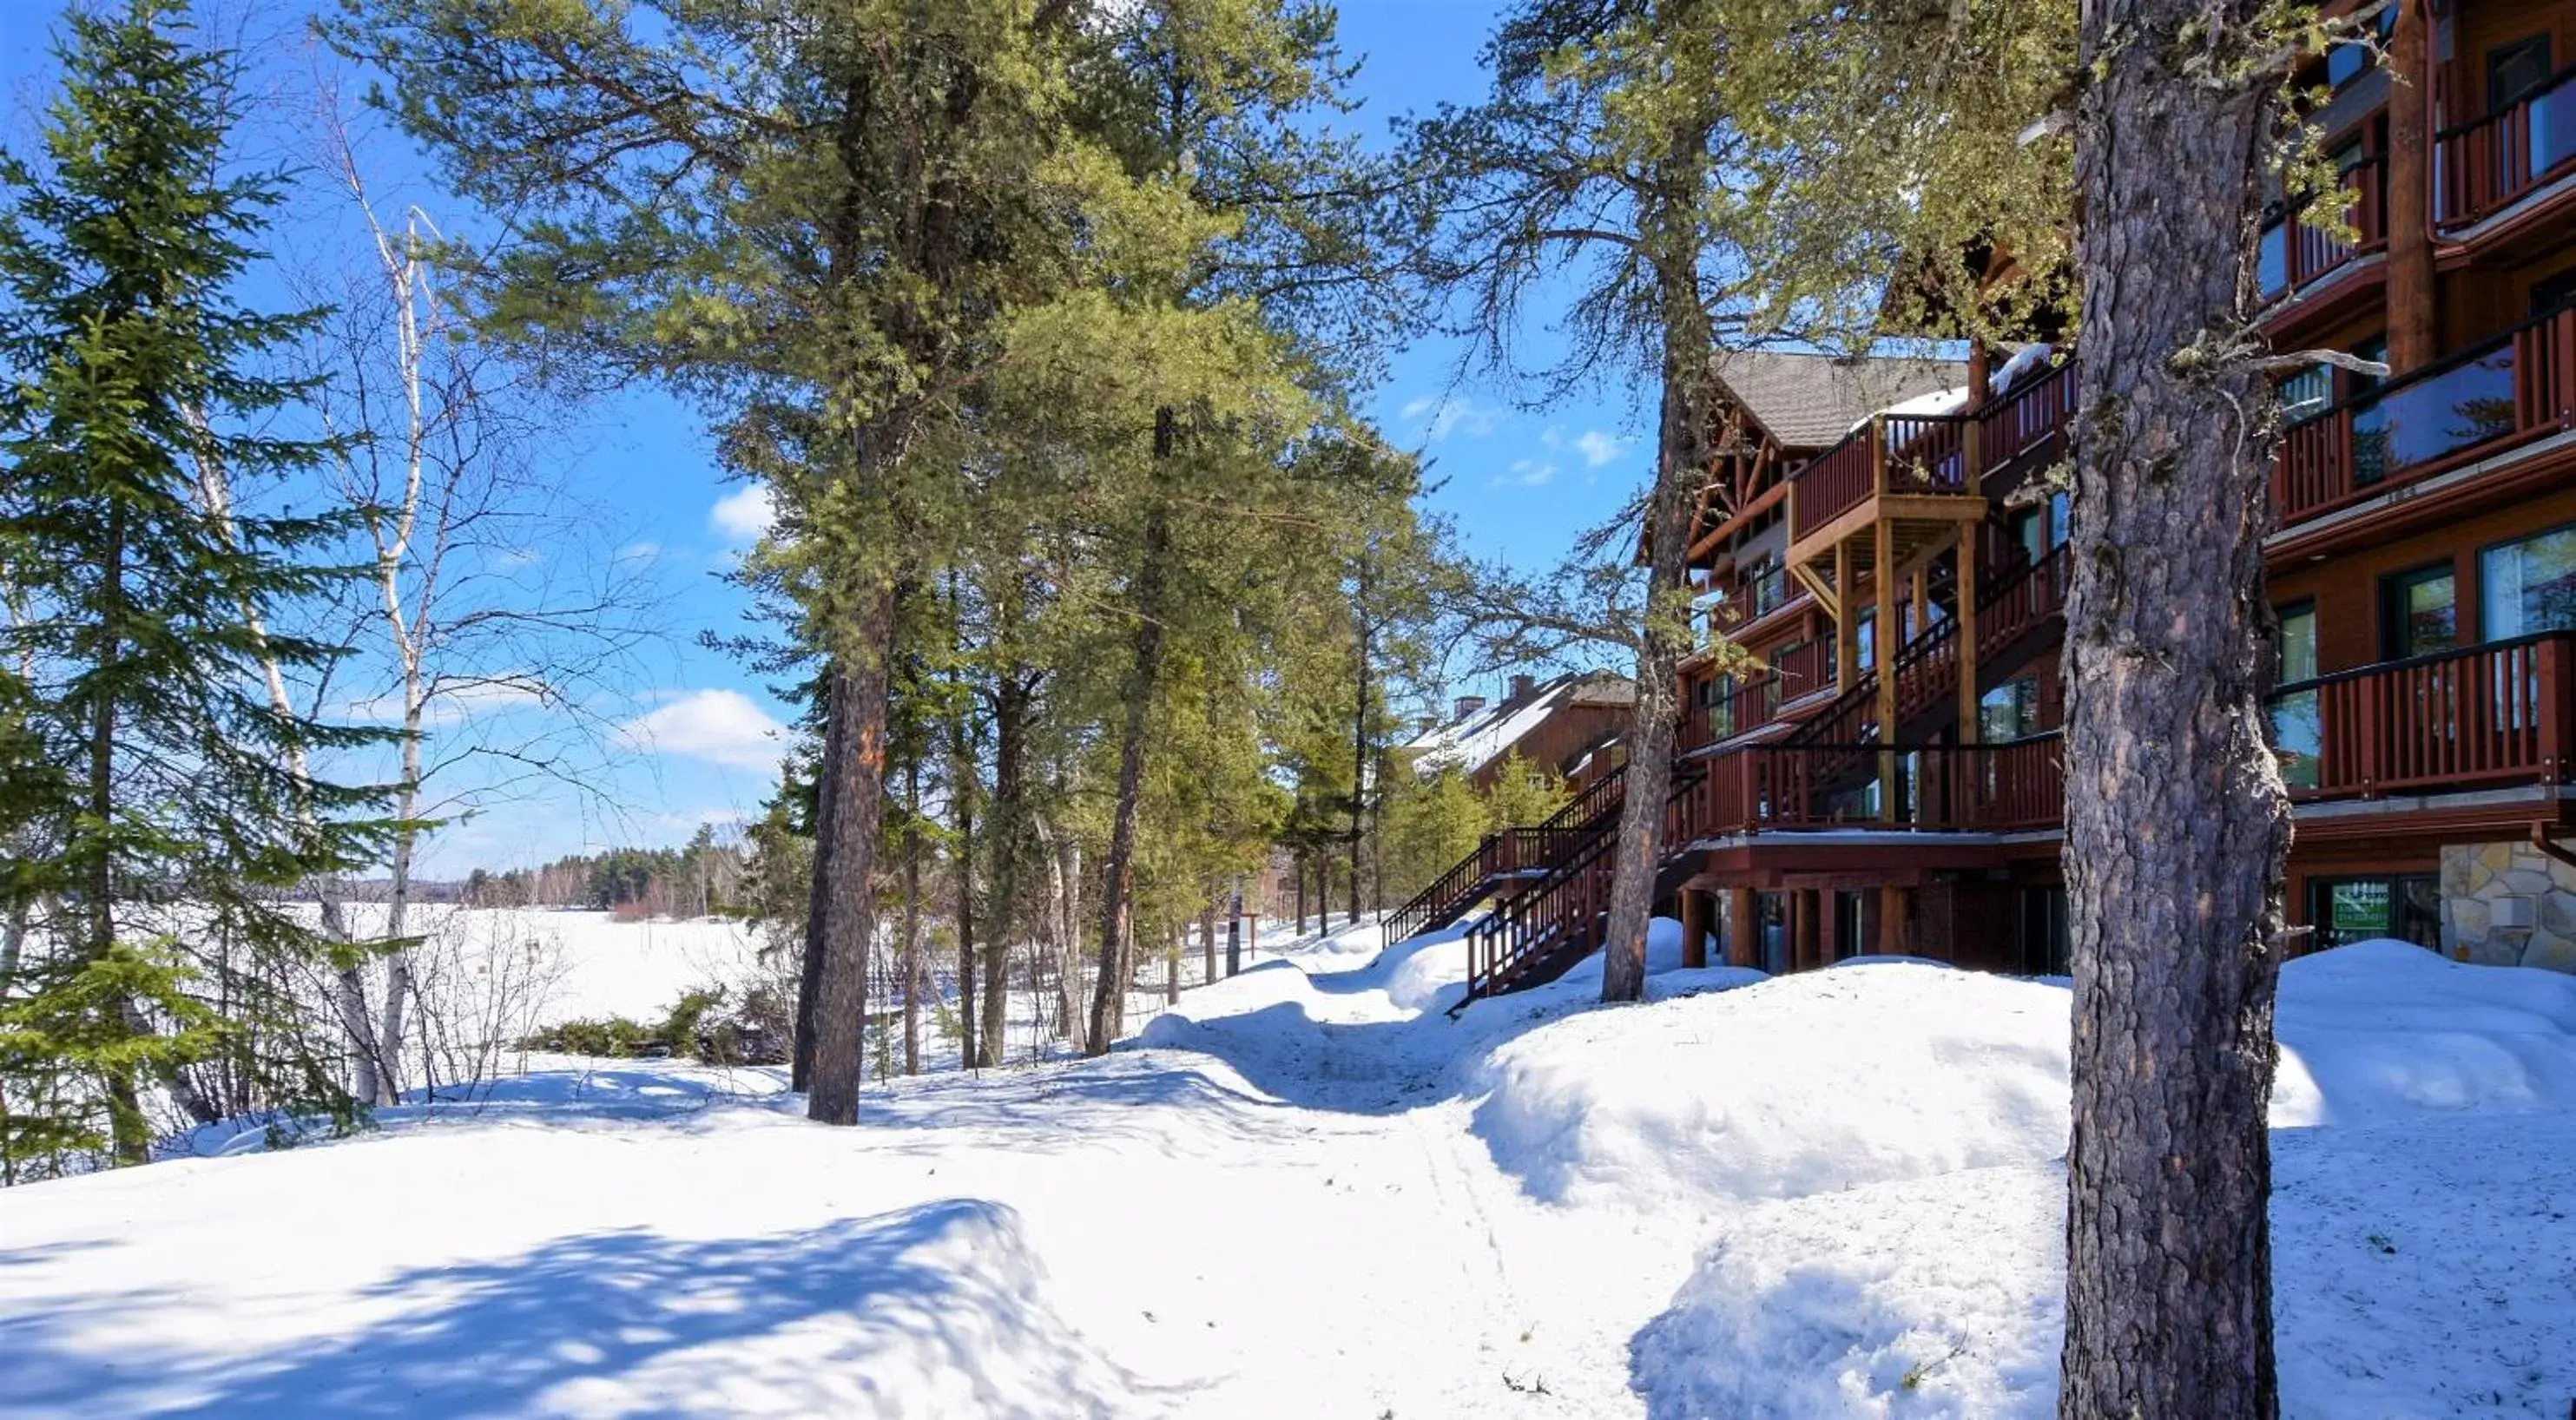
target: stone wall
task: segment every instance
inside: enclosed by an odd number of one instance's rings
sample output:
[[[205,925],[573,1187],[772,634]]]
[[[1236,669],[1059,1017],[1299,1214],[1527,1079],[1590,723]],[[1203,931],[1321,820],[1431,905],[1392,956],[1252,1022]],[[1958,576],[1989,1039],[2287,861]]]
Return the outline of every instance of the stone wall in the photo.
[[[2447,953],[2456,959],[2484,964],[2517,965],[2576,972],[2576,868],[2545,855],[2527,841],[2445,846],[2442,853],[2442,942]]]

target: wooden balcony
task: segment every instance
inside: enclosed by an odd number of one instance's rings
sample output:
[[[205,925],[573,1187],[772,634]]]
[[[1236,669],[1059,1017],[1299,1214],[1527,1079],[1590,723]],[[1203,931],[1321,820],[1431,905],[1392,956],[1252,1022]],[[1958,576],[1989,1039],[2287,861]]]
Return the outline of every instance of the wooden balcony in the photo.
[[[1766,833],[1844,829],[1873,831],[2014,833],[2055,829],[2063,818],[2063,775],[2059,734],[2053,733],[2003,744],[1895,746],[1899,772],[1897,813],[1890,819],[1849,807],[1855,796],[1837,792],[1853,759],[1837,746],[1745,746],[1713,759],[1691,793],[1668,809],[1667,836],[1674,843]]]
[[[2363,160],[2342,175],[2340,194],[2345,219],[2354,232],[2355,240],[2347,243],[2334,233],[2307,224],[2299,211],[2291,211],[2262,231],[2258,246],[2258,289],[2267,302],[2295,293],[2339,272],[2359,258],[2386,249],[2386,167],[2378,157]]]
[[[2434,157],[2435,223],[2447,232],[2472,226],[2526,198],[2549,183],[2576,170],[2576,65],[2561,71],[2534,94],[2498,112],[2446,130],[2436,136]]]
[[[2567,781],[2576,734],[2576,632],[2556,631],[2408,660],[2377,665],[2285,686],[2272,699],[2275,748],[2293,798],[2304,802]]]
[[[2485,459],[2570,426],[2576,419],[2576,309],[2563,308],[2486,342],[2400,376],[2289,428],[2285,436],[2271,485],[2277,520],[2285,528],[2414,481]]]
[[[1982,519],[1985,509],[1970,465],[1967,415],[1877,415],[1791,476],[1789,565],[1794,569],[1831,562],[1837,547],[1882,520],[1893,524],[1897,533],[1892,555],[1901,564],[1928,544],[1949,539],[1960,521]],[[1860,549],[1865,572],[1873,555],[1863,538]]]
[[[1693,678],[1686,682],[1678,745],[1686,753],[1777,723],[1782,706],[1806,696],[1833,688],[1834,669],[1829,642],[1816,638],[1792,647],[1780,657],[1777,667],[1754,672],[1726,696],[1703,703],[1698,687],[1706,682]]]

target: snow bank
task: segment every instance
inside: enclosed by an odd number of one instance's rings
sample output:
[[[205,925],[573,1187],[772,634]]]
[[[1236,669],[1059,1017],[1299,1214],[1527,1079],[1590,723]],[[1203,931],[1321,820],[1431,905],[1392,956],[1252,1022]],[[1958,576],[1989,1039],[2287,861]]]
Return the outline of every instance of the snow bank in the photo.
[[[1487,1133],[1498,1154],[1568,1195],[1651,1188],[1652,1149],[1665,1149],[1709,1190],[1781,1195],[1725,1217],[1692,1278],[1632,1343],[1632,1380],[1654,1415],[2043,1417],[2053,1414],[2062,1319],[2066,993],[2050,985],[1886,965],[1811,975],[1668,1007],[1650,1060],[1627,1055],[1586,1088],[1555,1059],[1507,1079],[1513,1129]],[[2284,969],[2279,1018],[2284,1060],[2275,1111],[2274,1279],[2285,1416],[2528,1414],[2558,1420],[2576,1386],[2576,981],[2549,972],[2458,965],[2407,943],[2373,942],[2301,959]],[[1707,1039],[1694,1080],[1733,1078],[1755,1102],[1711,1086],[1693,1106],[1654,1096],[1654,1075],[1677,1068],[1695,1030]],[[1800,1046],[1801,987],[1848,995]],[[1527,1045],[1586,1024],[1578,1017],[1527,1037]]]
[[[1566,1017],[1501,1044],[1484,1067],[1475,1127],[1500,1166],[1542,1199],[1714,1208],[1727,1201],[1815,1192],[2056,1155],[2066,1136],[2066,1013],[2064,992],[2035,983],[1915,964],[1879,964],[1865,970],[1833,970],[1745,984],[1736,989]]]
[[[2272,1115],[2275,1127],[2359,1123],[2464,1109],[2576,1109],[2576,977],[2544,970],[2466,965],[2404,942],[2381,939],[2297,959],[2285,966],[2276,1029],[2284,1047]]]
[[[1640,1331],[1631,1346],[1632,1380],[1655,1416],[1884,1416],[2046,1420],[2055,1414],[2062,1308],[2064,1171],[2052,1163],[1972,1171],[1766,1205],[1729,1221],[1669,1311]],[[2576,1115],[2529,1116],[2504,1129],[2476,1114],[2359,1128],[2276,1134],[2273,1221],[2275,1318],[2285,1418],[2516,1416],[2560,1420],[2576,1385]]]

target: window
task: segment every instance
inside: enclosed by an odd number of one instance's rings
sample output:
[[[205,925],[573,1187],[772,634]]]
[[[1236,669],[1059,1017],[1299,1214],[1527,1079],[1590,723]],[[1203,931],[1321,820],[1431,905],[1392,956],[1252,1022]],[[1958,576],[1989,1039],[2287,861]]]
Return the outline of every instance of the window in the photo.
[[[2326,63],[2327,79],[2330,86],[2339,91],[2376,68],[2368,44],[2356,40],[2336,44],[2329,48]],[[2383,46],[2393,33],[2397,7],[2392,4],[2379,12],[2376,23],[2379,38]]]
[[[2315,604],[2312,599],[2285,606],[2278,611],[2280,630],[2280,663],[2278,681],[2282,684],[2291,684],[2312,679],[2319,675],[2316,636]]]
[[[2544,32],[2489,50],[2486,57],[2487,105],[2489,114],[2500,112],[2542,88],[2551,75],[2550,37]]]
[[[2387,341],[2384,333],[2356,342],[2348,352],[2360,359],[2384,364],[2387,357]],[[2355,372],[2347,375],[2349,395],[2358,395],[2382,383],[2381,377]]]
[[[1791,969],[1787,899],[1782,893],[1757,893],[1754,899],[1761,970],[1773,975],[1784,974]]]
[[[2019,890],[2017,949],[2020,971],[2033,976],[2062,976],[2068,974],[2070,952],[2065,893],[2063,887],[2032,887]]]
[[[1979,738],[1986,743],[2006,743],[2040,733],[2039,685],[2035,676],[2024,676],[1988,690],[1980,701]]]
[[[2048,545],[2051,550],[2064,545],[2071,537],[2071,506],[2070,495],[2063,490],[2052,494],[2049,500],[2049,524]]]
[[[2292,790],[2316,788],[2320,783],[2321,728],[2318,691],[2311,689],[2276,697],[2270,706],[2274,748],[2286,786]],[[2314,602],[2305,601],[2280,609],[2279,684],[2292,685],[2318,676]]]
[[[2383,659],[2398,660],[2455,649],[2459,645],[2455,579],[2452,566],[2446,562],[2384,577],[2381,584],[2381,634]]]
[[[2285,379],[2278,388],[2284,421],[2296,423],[2322,411],[2334,402],[2334,367],[2320,363],[2312,365]]]
[[[2314,929],[2312,944],[2318,950],[2378,938],[2393,938],[2439,949],[2440,900],[2437,876],[2429,874],[2395,874],[2311,880],[2309,886],[2310,922]]]
[[[2020,551],[2027,562],[2037,562],[2047,550],[2047,528],[2042,512],[2037,506],[2014,510],[2008,517],[2008,531],[2012,542]]]
[[[2480,562],[2481,630],[2483,639],[2493,641],[2554,630],[2576,628],[2576,524],[2570,524],[2482,551]]]
[[[1869,937],[1866,904],[1871,894],[1856,890],[1839,890],[1834,893],[1835,902],[1833,956],[1837,962],[1867,953]]]
[[[1877,670],[1875,647],[1875,607],[1860,610],[1856,623],[1857,666],[1866,670]]]

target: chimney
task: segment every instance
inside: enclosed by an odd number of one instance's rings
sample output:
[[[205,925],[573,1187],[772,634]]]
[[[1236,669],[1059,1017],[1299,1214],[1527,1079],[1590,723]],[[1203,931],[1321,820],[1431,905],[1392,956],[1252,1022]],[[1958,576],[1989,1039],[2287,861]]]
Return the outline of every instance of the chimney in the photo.
[[[1462,721],[1476,714],[1486,706],[1487,702],[1483,696],[1460,696],[1455,699],[1453,719]]]
[[[1529,674],[1516,674],[1510,677],[1509,702],[1517,704],[1530,698],[1534,688],[1534,676]]]

